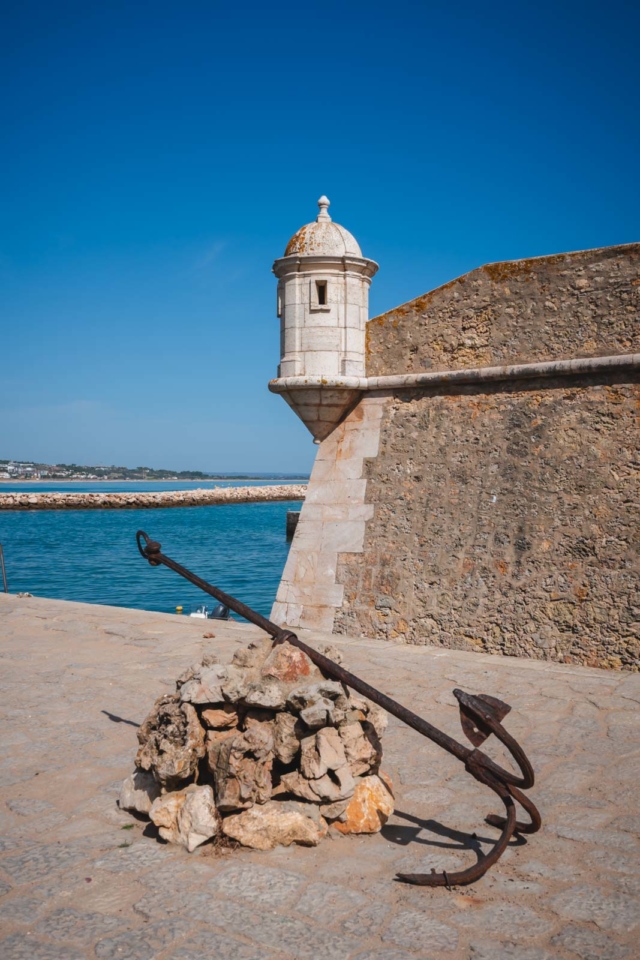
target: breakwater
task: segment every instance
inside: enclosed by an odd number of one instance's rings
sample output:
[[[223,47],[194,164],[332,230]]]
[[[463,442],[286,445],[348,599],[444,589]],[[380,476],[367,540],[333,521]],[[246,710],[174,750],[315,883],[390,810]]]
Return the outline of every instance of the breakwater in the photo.
[[[222,487],[209,489],[177,490],[152,492],[100,493],[72,492],[52,492],[42,493],[22,492],[0,493],[0,510],[23,510],[135,509],[189,506],[200,506],[221,504],[304,500],[307,484],[281,484],[265,486]]]

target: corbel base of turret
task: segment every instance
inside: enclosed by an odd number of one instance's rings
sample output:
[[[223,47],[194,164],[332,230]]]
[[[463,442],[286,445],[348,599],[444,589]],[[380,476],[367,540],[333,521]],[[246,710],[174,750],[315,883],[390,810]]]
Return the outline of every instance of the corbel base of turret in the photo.
[[[320,442],[327,438],[358,402],[366,378],[352,377],[306,377],[298,376],[280,378],[270,381],[268,386],[270,391],[281,395],[310,431],[315,441]]]

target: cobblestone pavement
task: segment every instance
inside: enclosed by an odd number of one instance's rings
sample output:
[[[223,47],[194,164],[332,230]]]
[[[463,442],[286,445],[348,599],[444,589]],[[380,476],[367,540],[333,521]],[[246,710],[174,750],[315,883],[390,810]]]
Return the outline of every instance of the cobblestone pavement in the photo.
[[[497,695],[514,706],[505,723],[528,751],[539,777],[532,794],[545,820],[542,833],[513,843],[499,864],[476,885],[449,891],[410,887],[394,881],[395,872],[450,868],[473,862],[478,849],[488,849],[498,832],[482,823],[485,814],[499,809],[491,793],[473,782],[456,761],[392,719],[385,741],[385,766],[396,784],[397,811],[380,836],[327,838],[318,848],[280,848],[267,854],[240,849],[215,855],[205,846],[192,854],[157,842],[146,824],[120,812],[115,804],[120,782],[130,771],[136,747],[136,728],[157,696],[171,689],[175,676],[201,653],[215,647],[225,656],[258,631],[244,625],[211,623],[137,611],[0,595],[1,708],[0,813],[0,955],[3,960],[152,960],[264,960],[520,960],[637,958],[640,921],[639,801],[640,745],[637,738],[640,676],[375,641],[333,638],[353,670],[462,740],[452,687]],[[304,634],[311,643],[321,635]]]

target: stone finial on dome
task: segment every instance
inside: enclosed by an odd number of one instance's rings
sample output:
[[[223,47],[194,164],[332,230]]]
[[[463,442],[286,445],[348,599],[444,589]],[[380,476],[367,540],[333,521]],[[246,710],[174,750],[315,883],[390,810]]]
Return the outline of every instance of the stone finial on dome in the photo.
[[[328,212],[328,209],[330,205],[330,200],[325,196],[327,195],[322,195],[318,201],[319,212],[316,219],[317,222],[326,221],[324,222],[331,221],[331,217]]]
[[[294,255],[308,257],[322,256],[353,257],[362,258],[362,254],[359,246],[352,234],[339,224],[334,222],[328,212],[330,201],[324,194],[318,201],[319,212],[315,221],[304,225],[297,232],[290,240],[285,251],[285,257]]]

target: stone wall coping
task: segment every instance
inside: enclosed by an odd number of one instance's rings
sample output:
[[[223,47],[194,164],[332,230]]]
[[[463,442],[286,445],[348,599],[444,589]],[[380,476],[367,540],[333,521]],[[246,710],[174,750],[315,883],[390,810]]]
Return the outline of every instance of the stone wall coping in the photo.
[[[640,368],[640,353],[631,354],[558,360],[442,371],[372,377],[326,377],[314,376],[277,378],[268,382],[269,390],[274,393],[283,393],[290,390],[316,389],[320,387],[368,392],[403,389],[419,389],[435,385],[454,383],[470,383],[554,377],[629,370]]]

